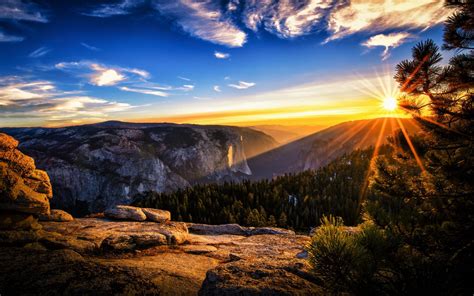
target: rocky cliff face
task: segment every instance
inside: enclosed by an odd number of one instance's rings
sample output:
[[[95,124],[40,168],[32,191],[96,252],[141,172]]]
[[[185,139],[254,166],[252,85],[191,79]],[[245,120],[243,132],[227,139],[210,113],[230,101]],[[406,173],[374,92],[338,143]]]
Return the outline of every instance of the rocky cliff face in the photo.
[[[50,205],[49,200],[53,195],[50,181],[46,172],[36,169],[34,160],[17,149],[18,141],[6,134],[0,133],[0,229],[7,228],[34,228],[36,219],[32,215],[49,215],[50,211]]]
[[[53,129],[41,128],[28,128],[0,129],[20,139],[20,149],[35,158],[38,167],[47,171],[52,181],[55,195],[52,205],[67,210],[76,215],[82,215],[103,210],[113,205],[130,203],[135,195],[147,191],[161,192],[180,188],[201,182],[216,182],[228,180],[238,180],[253,173],[247,164],[248,158],[276,147],[277,143],[269,136],[254,130],[243,128],[220,126],[205,126],[162,124],[136,124],[117,122],[108,122],[100,124]]]

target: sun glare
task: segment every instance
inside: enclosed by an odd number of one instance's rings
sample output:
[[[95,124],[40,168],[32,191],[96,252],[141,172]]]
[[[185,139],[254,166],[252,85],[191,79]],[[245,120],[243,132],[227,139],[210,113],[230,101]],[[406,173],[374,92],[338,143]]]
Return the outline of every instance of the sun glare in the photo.
[[[398,105],[397,99],[391,96],[384,98],[382,104],[383,108],[388,111],[394,111],[397,109]]]

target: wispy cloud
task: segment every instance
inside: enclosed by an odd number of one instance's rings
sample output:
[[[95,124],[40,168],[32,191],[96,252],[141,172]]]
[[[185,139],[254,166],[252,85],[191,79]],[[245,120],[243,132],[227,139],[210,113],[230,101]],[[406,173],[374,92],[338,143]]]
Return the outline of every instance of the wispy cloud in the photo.
[[[123,0],[116,3],[106,4],[102,4],[95,6],[89,11],[82,13],[88,16],[104,18],[121,15],[125,15],[130,13],[132,9],[142,4],[146,1],[142,0]]]
[[[33,58],[38,58],[43,56],[47,54],[52,50],[46,47],[40,47],[29,54],[28,57]]]
[[[46,121],[70,121],[76,119],[95,117],[105,118],[111,113],[125,111],[134,107],[130,104],[82,95],[78,95],[79,91],[63,91],[58,89],[53,82],[42,80],[27,80],[15,76],[11,77],[0,77],[0,116],[6,118],[27,118],[25,117],[40,118]]]
[[[385,35],[386,34],[380,34],[373,36],[366,41],[361,44],[364,46],[370,48],[376,47],[380,46],[385,48],[382,54],[382,60],[388,59],[389,55],[389,49],[397,47],[414,36],[407,32],[399,32],[397,33],[393,33]]]
[[[252,82],[239,81],[239,83],[237,84],[228,84],[228,86],[233,88],[240,89],[247,89],[256,85],[256,83]]]
[[[120,90],[129,92],[133,92],[138,93],[150,95],[162,97],[168,97],[169,95],[170,94],[162,91],[149,89],[143,88],[136,88],[124,87],[120,87]]]
[[[27,0],[26,1],[20,0],[2,0],[0,3],[0,19],[10,20],[25,21],[37,22],[44,23],[48,22],[48,19],[43,11],[39,8],[37,4]]]
[[[209,0],[202,1],[180,0],[175,1],[156,1],[153,6],[162,14],[174,18],[177,24],[186,32],[195,37],[218,44],[224,45],[230,47],[241,47],[246,41],[246,34],[226,16],[221,11],[218,2]]]
[[[216,85],[213,87],[213,90],[217,92],[221,92],[220,86]]]
[[[24,37],[9,35],[6,34],[1,31],[0,32],[0,42],[20,42],[24,40]]]
[[[175,89],[180,90],[187,91],[191,91],[193,90],[195,86],[194,85],[186,84],[184,85]]]
[[[380,32],[389,29],[399,28],[412,29],[424,29],[440,23],[452,12],[444,7],[444,1],[432,0],[408,1],[377,0],[375,1],[353,0],[343,5],[340,5],[329,14],[328,21],[328,30],[331,34],[327,41],[341,38],[361,31]]]
[[[217,59],[228,59],[230,56],[230,54],[217,51],[216,52],[215,50],[214,55]]]
[[[191,81],[191,79],[184,77],[180,76],[176,77],[178,78],[185,81]]]
[[[84,47],[90,50],[95,51],[100,51],[100,49],[94,46],[88,44],[84,42],[79,43]]]

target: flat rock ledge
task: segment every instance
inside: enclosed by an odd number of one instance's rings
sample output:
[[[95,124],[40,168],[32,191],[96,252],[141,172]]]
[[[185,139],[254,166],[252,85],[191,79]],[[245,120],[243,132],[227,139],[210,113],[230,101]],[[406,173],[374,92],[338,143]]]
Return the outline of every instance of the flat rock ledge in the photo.
[[[106,219],[86,218],[79,218],[68,222],[41,222],[42,229],[38,231],[0,231],[0,245],[19,246],[23,246],[26,244],[39,243],[49,249],[71,249],[80,253],[89,253],[108,250],[129,251],[163,245],[176,245],[183,244],[188,238],[188,230],[185,223],[177,222],[156,223],[152,222],[112,221]]]

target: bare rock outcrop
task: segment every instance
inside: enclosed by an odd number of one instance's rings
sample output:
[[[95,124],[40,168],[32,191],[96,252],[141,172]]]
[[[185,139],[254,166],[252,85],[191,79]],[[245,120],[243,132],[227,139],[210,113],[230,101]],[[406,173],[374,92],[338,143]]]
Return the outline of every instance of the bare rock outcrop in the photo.
[[[39,215],[40,214],[49,214],[50,209],[49,200],[53,197],[51,184],[48,176],[46,172],[36,169],[34,160],[17,149],[18,145],[18,141],[6,134],[0,133],[0,210],[5,211]]]

